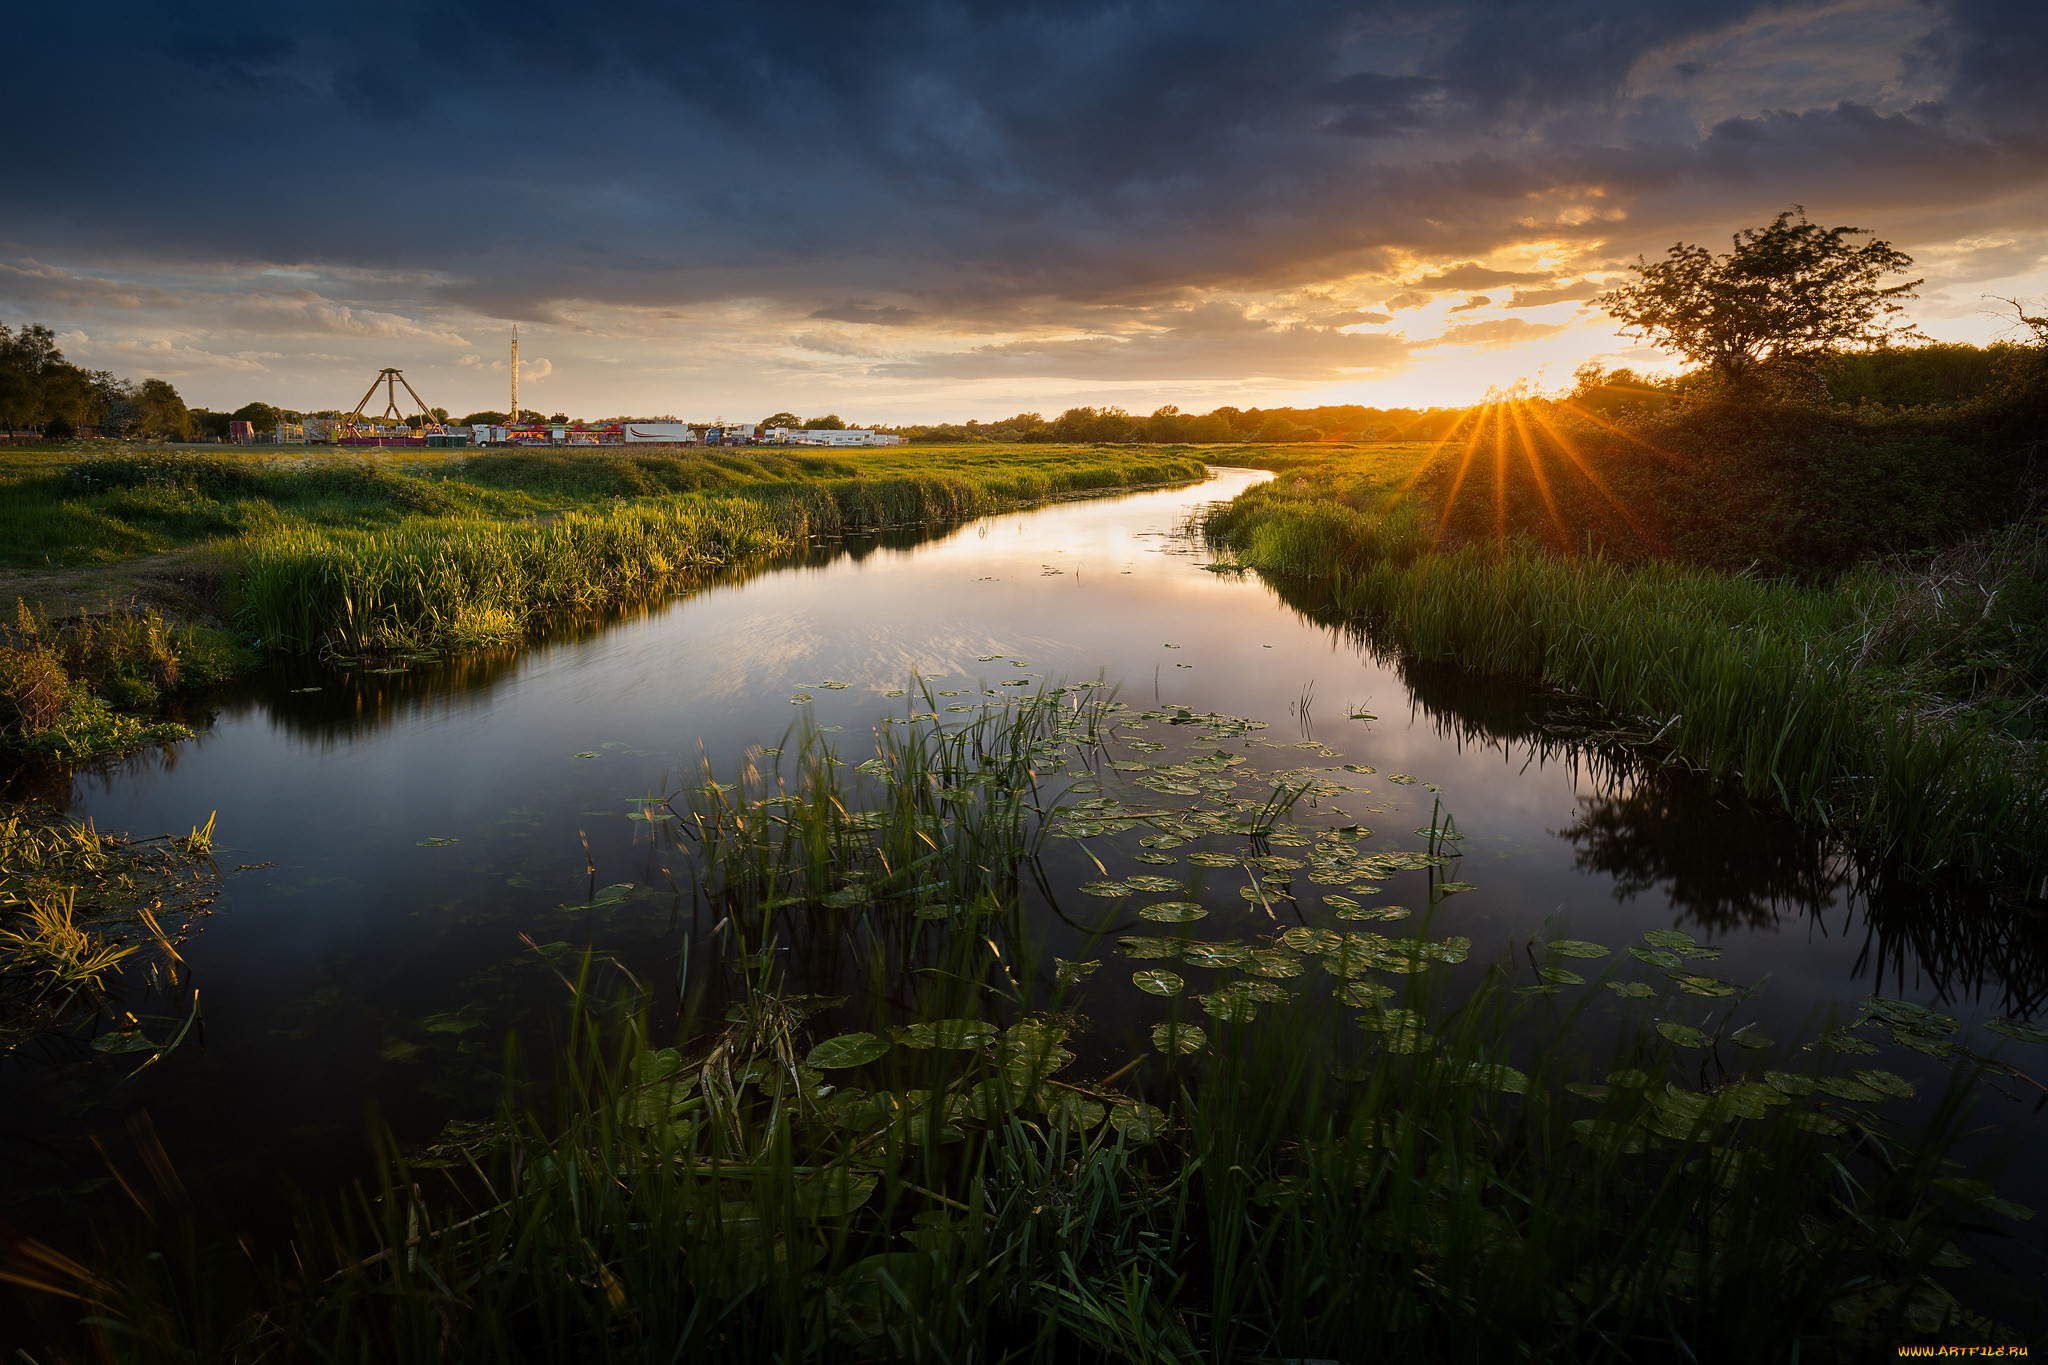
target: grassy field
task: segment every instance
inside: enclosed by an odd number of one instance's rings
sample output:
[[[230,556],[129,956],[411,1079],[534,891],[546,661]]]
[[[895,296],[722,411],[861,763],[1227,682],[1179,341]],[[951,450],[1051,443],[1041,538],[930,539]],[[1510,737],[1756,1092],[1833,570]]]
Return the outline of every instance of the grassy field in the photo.
[[[1684,758],[1800,815],[1839,828],[1867,851],[1924,874],[1952,867],[2039,896],[2048,865],[2048,771],[2039,737],[2048,733],[2048,528],[2038,521],[2014,523],[1915,557],[1876,558],[1824,577],[1767,577],[1685,564],[1678,555],[1639,555],[1627,563],[1526,529],[1544,516],[1544,499],[1495,475],[1490,457],[1461,470],[1462,449],[1402,447],[1289,450],[1266,462],[1279,476],[1208,515],[1205,533],[1243,565],[1284,581],[1317,581],[1337,610],[1361,620],[1386,648],[1483,671],[1539,678],[1591,698]],[[1617,499],[1609,524],[1634,511]],[[1641,507],[1638,524],[1669,508]],[[1497,511],[1508,532],[1488,534]]]
[[[570,992],[550,1104],[511,1084],[501,1112],[386,1160],[372,1189],[307,1209],[288,1245],[256,1246],[235,1227],[244,1205],[185,1188],[160,1145],[106,1155],[141,1212],[126,1224],[15,1237],[0,1264],[39,1360],[1028,1361],[1873,1359],[1899,1342],[2014,1342],[2029,1318],[2014,1207],[1949,1158],[1984,1060],[1954,1048],[1952,1018],[1879,998],[1799,1049],[1738,1021],[1747,990],[1709,976],[1716,950],[1668,929],[1627,950],[1570,938],[1527,943],[1457,995],[1444,982],[1472,945],[1431,928],[1455,853],[1366,849],[1358,832],[1293,824],[1291,799],[1163,801],[1140,777],[1081,804],[1062,801],[1063,782],[1103,774],[1109,751],[1213,765],[1238,719],[1134,712],[1085,689],[1001,702],[948,731],[927,693],[857,769],[811,732],[781,755],[647,802],[717,929],[687,943],[673,973],[687,988],[673,1041],[649,1038],[647,990],[601,957],[548,959]],[[1336,927],[1262,927],[1253,941],[1209,941],[1179,901],[1132,921],[1100,900],[1102,929],[1074,961],[1043,962],[1020,891],[1045,839],[1081,839],[1117,878],[1200,884],[1199,858],[1273,871],[1277,847],[1345,880],[1427,879],[1426,911],[1338,910]],[[1952,1057],[1954,1083],[1905,1118],[1914,1086],[1877,1060],[1881,1044]],[[782,973],[823,950],[875,985],[855,1004],[804,993]],[[1621,1000],[1631,1013],[1612,1042],[1575,1041],[1578,1024]],[[1088,1010],[1130,1012],[1141,1021],[1096,1031]]]
[[[21,629],[0,632],[0,741],[75,759],[175,736],[122,717],[171,687],[219,680],[238,644],[271,651],[358,654],[457,650],[520,640],[536,617],[681,585],[694,573],[772,558],[817,537],[911,525],[936,525],[1061,497],[1199,479],[1205,468],[1195,456],[1140,450],[973,445],[844,452],[417,450],[354,456],[312,452],[120,449],[110,453],[16,450],[0,456],[1,590],[24,603]],[[111,632],[94,621],[151,619],[156,634],[182,641],[186,667],[157,667],[150,698],[136,682],[152,670],[143,657],[80,669],[88,650],[62,648],[66,640],[154,639],[149,631]],[[186,621],[165,627],[159,608]]]

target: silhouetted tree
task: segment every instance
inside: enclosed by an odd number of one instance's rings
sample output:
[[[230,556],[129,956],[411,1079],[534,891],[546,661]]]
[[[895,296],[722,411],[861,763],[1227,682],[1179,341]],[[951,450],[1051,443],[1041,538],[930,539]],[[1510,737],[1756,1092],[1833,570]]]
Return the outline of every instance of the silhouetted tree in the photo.
[[[1892,321],[1920,281],[1882,287],[1881,279],[1909,268],[1913,260],[1881,239],[1854,245],[1869,230],[1845,226],[1821,229],[1795,205],[1766,226],[1736,232],[1732,252],[1717,256],[1705,247],[1676,243],[1661,262],[1637,261],[1635,281],[1597,296],[1597,303],[1622,324],[1621,332],[1677,354],[1733,385],[1749,381],[1762,369],[1888,343],[1911,332]]]

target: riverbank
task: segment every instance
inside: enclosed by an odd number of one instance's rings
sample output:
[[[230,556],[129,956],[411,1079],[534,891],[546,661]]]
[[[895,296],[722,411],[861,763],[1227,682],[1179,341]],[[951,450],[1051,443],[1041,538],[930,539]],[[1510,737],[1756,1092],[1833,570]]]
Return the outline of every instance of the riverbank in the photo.
[[[0,667],[0,733],[10,747],[80,760],[179,736],[152,703],[171,688],[215,683],[235,668],[236,649],[374,655],[453,651],[517,641],[541,613],[594,607],[714,568],[771,560],[818,536],[954,521],[1048,501],[1200,479],[1206,467],[1193,455],[1083,448],[982,446],[826,454],[700,450],[665,452],[439,451],[332,458],[275,452],[222,454],[148,449],[79,458],[67,452],[9,452],[0,466],[0,561],[13,571],[7,584],[43,630],[18,630]],[[96,668],[63,667],[66,656],[37,642],[58,637],[142,643]],[[151,640],[182,641],[183,661],[155,649]],[[37,615],[37,605],[72,608],[68,616]],[[96,580],[107,597],[88,607]]]
[[[1838,832],[1858,850],[1920,876],[1952,870],[2041,899],[2048,865],[2048,524],[2033,518],[1986,526],[1982,488],[1925,493],[1939,505],[1920,521],[1920,553],[1898,513],[1866,520],[1866,555],[1849,553],[1855,511],[1824,500],[1808,514],[1785,492],[1799,482],[1785,447],[1736,450],[1730,468],[1668,467],[1668,442],[1604,464],[1590,441],[1573,442],[1552,413],[1537,419],[1498,414],[1464,440],[1434,449],[1295,451],[1272,463],[1280,476],[1207,514],[1203,532],[1240,565],[1286,581],[1313,581],[1330,608],[1359,620],[1383,647],[1476,670],[1539,679],[1587,697],[1675,755]],[[1776,575],[1725,567],[1729,539],[1695,523],[1724,524],[1729,510],[1691,483],[1756,487],[1770,465],[1769,516],[1759,511],[1740,531],[1753,561],[1779,565]],[[1920,457],[1942,466],[1948,437],[1867,477],[1878,484],[1909,482]],[[1831,480],[1848,479],[1854,451],[1841,431],[1812,458]],[[1798,413],[1779,424],[1807,428],[1820,419]],[[1927,482],[1952,482],[1949,468],[1928,468]],[[1548,443],[1521,440],[1537,429],[1556,433]]]

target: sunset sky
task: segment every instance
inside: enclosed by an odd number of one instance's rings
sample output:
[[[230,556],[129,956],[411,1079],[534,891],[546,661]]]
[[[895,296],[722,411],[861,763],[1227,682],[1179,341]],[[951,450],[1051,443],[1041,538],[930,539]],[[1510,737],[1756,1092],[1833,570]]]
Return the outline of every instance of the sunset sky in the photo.
[[[526,404],[547,411],[755,420],[776,408],[886,423],[997,417],[1066,407],[1465,403],[1519,379],[1560,387],[1580,361],[1651,364],[1587,300],[1630,261],[1681,239],[1714,245],[1798,202],[1817,222],[1865,225],[1916,257],[1926,281],[1912,314],[1929,337],[1984,342],[2009,334],[1993,298],[2048,294],[2048,12],[2041,0],[1891,0],[1766,4],[1727,0],[1543,0],[1463,4],[1173,3],[507,3],[127,5],[89,1],[13,12],[7,94],[17,130],[0,153],[0,322],[48,322],[74,363],[171,379],[193,406],[351,407],[378,366],[402,366],[427,401],[460,412],[505,406],[507,339],[520,325]]]

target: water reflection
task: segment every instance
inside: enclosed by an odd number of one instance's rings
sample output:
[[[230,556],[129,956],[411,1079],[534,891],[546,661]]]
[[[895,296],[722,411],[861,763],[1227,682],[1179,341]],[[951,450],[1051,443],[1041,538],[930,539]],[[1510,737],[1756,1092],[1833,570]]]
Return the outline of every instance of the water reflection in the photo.
[[[1828,831],[1748,800],[1739,790],[1643,746],[1616,742],[1611,722],[1577,699],[1523,682],[1402,657],[1374,634],[1370,622],[1338,613],[1325,582],[1275,578],[1268,585],[1298,615],[1398,673],[1416,714],[1454,745],[1486,747],[1523,766],[1562,761],[1578,776],[1577,817],[1553,832],[1573,849],[1573,868],[1608,883],[1615,901],[1649,900],[1677,911],[1672,922],[1710,940],[1804,923],[1819,934],[1864,936],[1852,971],[1871,990],[2030,1018],[2048,1002],[2048,918],[2009,890],[1908,881],[1882,861],[1857,857]]]

